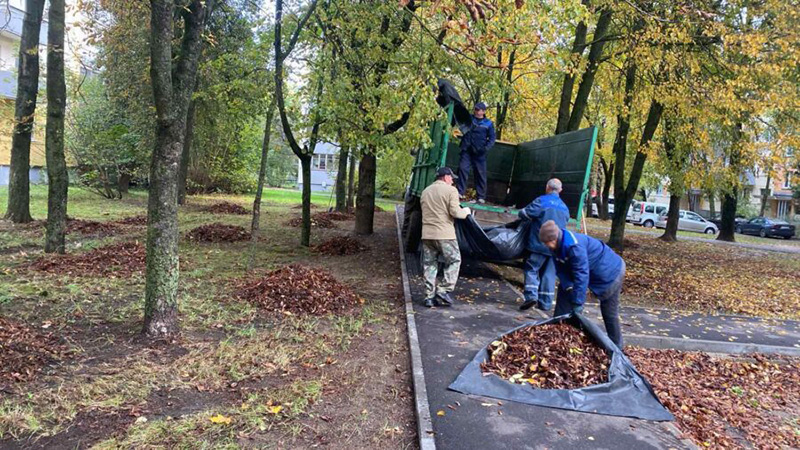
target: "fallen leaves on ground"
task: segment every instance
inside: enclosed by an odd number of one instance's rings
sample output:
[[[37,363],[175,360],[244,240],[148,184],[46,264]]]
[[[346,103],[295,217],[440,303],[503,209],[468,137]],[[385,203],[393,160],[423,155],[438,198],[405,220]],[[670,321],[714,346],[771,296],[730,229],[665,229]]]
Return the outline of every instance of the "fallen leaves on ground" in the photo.
[[[341,283],[327,271],[296,264],[278,268],[262,277],[248,279],[239,283],[234,292],[234,296],[262,307],[267,310],[292,313],[321,315],[329,313],[338,313],[347,310],[360,303],[358,298],[349,287]]]
[[[203,211],[215,214],[223,214],[246,215],[251,212],[245,208],[240,205],[231,202],[223,201],[224,202],[219,202],[203,208]]]
[[[46,365],[62,359],[70,353],[66,346],[60,343],[58,339],[51,333],[41,333],[25,325],[0,317],[0,366],[0,388],[11,383],[29,381]]]
[[[357,240],[348,236],[339,236],[327,240],[315,247],[315,251],[322,254],[332,256],[340,256],[357,254],[367,249],[367,247],[362,244]]]
[[[78,233],[84,235],[111,235],[118,231],[118,228],[115,223],[109,222],[101,222],[79,219],[67,219],[67,233]]]
[[[317,228],[326,228],[326,229],[335,227],[334,221],[329,218],[318,214],[314,214],[311,218],[311,226]],[[295,217],[288,221],[287,224],[292,227],[302,227],[302,217]]]
[[[627,265],[627,273],[622,292],[627,296],[637,298],[649,304],[654,302],[671,308],[710,312],[726,312],[756,316],[800,319],[800,267],[794,259],[797,255],[786,255],[724,245],[691,241],[667,243],[649,236],[629,236],[636,246],[626,245],[623,255]]]
[[[103,276],[130,276],[131,274],[144,272],[146,251],[143,245],[137,242],[125,242],[97,248],[84,253],[61,255],[47,255],[39,258],[31,264],[31,268],[38,271],[66,275],[82,276],[86,275]]]
[[[676,416],[678,427],[702,446],[717,448],[800,448],[800,434],[797,427],[797,413],[800,409],[800,359],[794,358],[753,355],[745,360],[716,358],[704,353],[626,347],[626,353],[639,371],[649,380],[662,403]]]
[[[240,226],[221,224],[223,223],[213,223],[211,224],[203,225],[193,229],[187,235],[187,239],[196,242],[208,242],[212,243],[227,242],[234,242],[248,240],[251,234],[244,228]]]
[[[117,220],[111,223],[123,225],[139,226],[143,226],[147,225],[147,215],[138,215],[136,216],[129,216],[122,219]]]
[[[512,382],[528,383],[537,388],[550,389],[574,389],[606,382],[609,358],[601,347],[597,346],[589,336],[569,324],[562,323],[526,327],[506,335],[499,340],[492,342],[488,348],[489,360],[481,364],[482,372],[495,374]]]
[[[313,218],[318,218],[329,219],[333,221],[345,221],[352,220],[356,217],[354,214],[347,212],[333,211],[328,212],[320,212],[313,215]]]

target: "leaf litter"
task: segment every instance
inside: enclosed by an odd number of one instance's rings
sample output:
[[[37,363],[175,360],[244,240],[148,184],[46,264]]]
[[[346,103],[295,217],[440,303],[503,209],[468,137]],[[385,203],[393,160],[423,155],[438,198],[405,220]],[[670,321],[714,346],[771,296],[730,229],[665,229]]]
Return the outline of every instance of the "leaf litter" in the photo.
[[[196,242],[206,242],[211,243],[244,241],[250,239],[250,234],[244,227],[224,224],[216,222],[211,224],[203,225],[193,229],[187,235],[188,240]]]
[[[234,297],[247,301],[263,308],[268,311],[301,314],[323,315],[330,313],[340,313],[351,309],[362,302],[348,286],[340,282],[327,271],[297,264],[291,264],[270,272],[262,277],[251,278],[241,281],[235,286]]]
[[[315,228],[324,228],[326,229],[335,228],[335,224],[333,220],[325,216],[320,216],[319,214],[315,214],[311,216],[311,226]],[[287,222],[287,225],[297,228],[302,226],[302,217],[295,217]]]
[[[319,253],[330,256],[341,256],[357,254],[364,251],[368,248],[357,240],[348,236],[338,236],[327,240],[315,247],[314,250]]]
[[[662,403],[675,415],[678,427],[703,447],[726,448],[800,448],[800,433],[797,413],[800,409],[800,358],[778,357],[754,354],[742,359],[716,358],[706,353],[626,347],[626,353],[639,371],[648,379]]]
[[[144,246],[138,242],[124,242],[97,248],[84,253],[61,255],[46,255],[39,258],[31,264],[30,268],[37,271],[64,275],[87,276],[114,276],[121,277],[143,272],[145,267],[146,252]]]
[[[491,373],[515,383],[527,383],[535,387],[545,389],[574,389],[606,382],[608,378],[608,368],[609,358],[603,349],[595,344],[592,338],[569,324],[561,323],[526,327],[510,333],[491,343],[487,349],[490,358],[481,364],[482,373]]]
[[[51,332],[43,333],[23,324],[0,317],[0,367],[0,388],[14,383],[28,381],[32,379],[47,365],[64,359],[70,355],[71,351]]]
[[[216,214],[248,215],[250,211],[238,204],[226,201],[222,201],[203,208],[203,211]]]

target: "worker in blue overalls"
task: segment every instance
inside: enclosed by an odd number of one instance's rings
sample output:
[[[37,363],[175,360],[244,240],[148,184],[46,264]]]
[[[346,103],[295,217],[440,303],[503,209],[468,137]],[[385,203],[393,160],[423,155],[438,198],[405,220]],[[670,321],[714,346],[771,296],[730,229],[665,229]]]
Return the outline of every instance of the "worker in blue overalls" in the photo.
[[[545,195],[540,196],[519,212],[519,218],[531,221],[529,232],[526,243],[526,249],[529,253],[524,265],[524,303],[520,306],[520,310],[526,310],[535,305],[542,310],[547,311],[552,307],[555,294],[555,268],[550,250],[539,240],[539,233],[541,225],[551,219],[560,227],[565,228],[569,219],[569,210],[559,196],[562,189],[562,182],[554,177],[547,182]]]
[[[571,312],[582,313],[588,290],[594,293],[599,300],[602,317],[609,338],[621,349],[623,345],[619,315],[619,299],[625,275],[625,261],[603,242],[583,234],[575,234],[558,225],[553,221],[547,221],[540,228],[539,239],[553,254],[559,285],[554,316],[560,316]]]
[[[491,120],[485,117],[487,107],[485,103],[480,102],[474,105],[472,123],[461,139],[460,148],[460,159],[458,173],[457,188],[460,196],[463,197],[466,190],[468,180],[471,169],[474,168],[475,176],[474,180],[478,203],[485,203],[486,195],[486,154],[494,146],[496,138],[494,126]]]

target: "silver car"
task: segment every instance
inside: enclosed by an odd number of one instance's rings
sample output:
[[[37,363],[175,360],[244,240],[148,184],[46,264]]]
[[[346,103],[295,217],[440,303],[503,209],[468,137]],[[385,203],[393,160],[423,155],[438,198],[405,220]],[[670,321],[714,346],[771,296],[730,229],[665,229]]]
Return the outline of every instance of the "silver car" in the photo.
[[[678,230],[683,231],[688,231],[699,232],[709,234],[716,234],[718,230],[717,226],[713,223],[705,219],[695,212],[680,210],[679,213],[679,217]],[[655,227],[662,228],[666,228],[667,217],[665,212],[665,214],[659,217]]]

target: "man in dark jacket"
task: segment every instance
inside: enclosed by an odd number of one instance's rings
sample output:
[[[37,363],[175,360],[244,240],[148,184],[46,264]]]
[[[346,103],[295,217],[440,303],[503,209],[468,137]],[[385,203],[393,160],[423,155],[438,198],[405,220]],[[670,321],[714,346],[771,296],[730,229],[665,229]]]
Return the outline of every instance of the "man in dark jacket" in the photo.
[[[626,266],[623,259],[601,241],[583,234],[576,234],[558,226],[554,221],[548,221],[542,225],[539,235],[540,241],[551,250],[554,258],[557,275],[560,282],[558,292],[554,316],[564,315],[571,312],[582,313],[588,290],[596,295],[600,302],[601,313],[608,336],[619,348],[623,347],[619,315],[619,297],[624,279]]]
[[[461,139],[460,148],[460,159],[458,173],[457,187],[460,197],[465,194],[469,174],[473,167],[475,171],[475,185],[478,203],[485,203],[486,195],[486,155],[496,142],[495,130],[492,121],[485,117],[486,103],[480,102],[475,105],[473,112],[472,123]]]
[[[546,194],[537,198],[519,212],[519,217],[524,220],[531,220],[531,224],[526,243],[526,250],[530,253],[525,262],[524,269],[524,303],[520,306],[520,310],[526,310],[535,305],[541,310],[548,311],[552,306],[555,293],[555,269],[550,250],[539,241],[539,233],[541,225],[548,220],[553,220],[561,228],[566,228],[569,217],[569,210],[559,196],[563,186],[559,179],[553,178],[548,181],[546,187]]]

